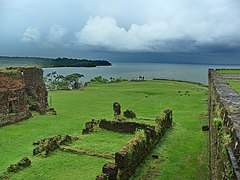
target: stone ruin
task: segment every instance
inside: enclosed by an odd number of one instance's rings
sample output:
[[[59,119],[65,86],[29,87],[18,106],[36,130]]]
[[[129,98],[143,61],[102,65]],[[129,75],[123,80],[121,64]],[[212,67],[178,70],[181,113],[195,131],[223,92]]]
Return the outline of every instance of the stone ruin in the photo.
[[[164,135],[166,130],[171,127],[172,123],[172,110],[164,110],[165,116],[157,116],[155,122],[155,126],[148,125],[143,123],[120,121],[108,121],[104,119],[98,120],[93,119],[89,122],[86,122],[85,127],[82,134],[86,134],[88,133],[95,132],[96,128],[99,128],[115,132],[124,133],[136,133],[136,131],[140,130],[143,132],[135,135],[135,137],[125,144],[123,148],[119,152],[108,154],[103,154],[96,152],[87,152],[83,150],[69,147],[68,145],[81,138],[78,136],[75,137],[67,135],[63,137],[60,135],[56,135],[46,138],[35,141],[33,144],[35,147],[33,150],[33,155],[47,157],[53,152],[58,149],[64,152],[68,152],[76,154],[85,154],[91,156],[95,156],[108,159],[113,159],[116,161],[113,163],[107,163],[103,165],[102,169],[102,173],[95,178],[98,180],[112,179],[113,180],[121,179],[126,180],[130,178],[145,159],[145,158],[161,139]],[[6,171],[10,172],[15,172],[31,165],[31,161],[26,157],[22,159],[22,160],[15,164],[11,164]],[[118,108],[120,105],[118,102]]]
[[[92,121],[88,122],[85,123],[85,128],[82,130],[82,134],[86,134],[94,132],[95,128],[97,128],[99,125],[99,121],[97,120],[92,119]]]
[[[209,152],[210,156],[210,179],[240,179],[240,122],[239,124],[240,116],[240,94],[233,88],[228,84],[227,79],[240,79],[240,74],[221,74],[217,72],[219,70],[209,69],[208,75],[209,81],[208,80],[209,86],[209,97],[208,101],[209,115],[209,144],[210,148]]]
[[[7,169],[8,172],[16,172],[31,165],[31,160],[27,157],[22,158],[19,162],[18,162],[15,164],[11,164]]]
[[[60,148],[61,145],[65,145],[73,142],[74,141],[78,140],[78,137],[73,137],[69,135],[67,135],[63,137],[60,136],[62,135],[54,135],[54,136],[47,138],[46,138],[33,142],[33,145],[37,146],[33,149],[33,155],[35,156],[44,152],[45,152],[46,157],[47,156],[55,150],[59,148]]]
[[[118,170],[117,165],[114,163],[107,163],[103,165],[102,171],[103,173],[97,176],[96,179],[97,180],[102,180],[106,179],[117,180]]]
[[[102,173],[96,176],[96,180],[105,180],[109,179],[114,180],[120,179],[121,180],[127,180],[135,173],[136,169],[140,166],[147,156],[156,145],[160,142],[166,131],[168,129],[172,126],[172,110],[168,109],[164,111],[163,115],[157,116],[155,120],[155,126],[139,122],[121,121],[121,105],[117,102],[113,103],[114,116],[114,120],[110,121],[105,119],[97,120],[93,120],[85,123],[85,127],[82,132],[82,134],[86,134],[98,131],[99,129],[103,129],[114,132],[130,134],[129,133],[135,134],[138,131],[142,133],[136,134],[134,138],[127,142],[123,148],[113,156],[115,163],[107,163],[103,165],[102,169]],[[136,118],[136,115],[133,111],[127,110],[123,113],[126,118]],[[86,152],[79,151],[69,148],[63,148],[64,152],[80,153],[81,154]],[[107,158],[106,156],[101,156],[101,154],[90,154],[95,156]],[[157,158],[159,157],[153,154],[153,158]],[[112,157],[110,155],[110,160]]]
[[[13,67],[7,68],[0,69],[0,126],[1,126],[17,122],[28,118],[32,116],[30,110],[34,110],[42,114],[46,113],[48,104],[47,96],[48,96],[47,90],[44,83],[43,76],[43,71],[41,68],[33,67]]]
[[[123,112],[125,113],[123,113],[126,118],[132,118],[130,119],[136,118],[136,114],[132,111],[127,109],[127,110]]]
[[[120,103],[116,102],[113,103],[114,118],[119,121],[125,121],[127,117],[128,118],[132,119],[135,118],[136,118],[136,114],[132,111],[127,109],[128,110],[124,111],[123,116],[121,116],[121,107]]]
[[[113,105],[114,115],[115,117],[121,115],[121,107],[120,103],[116,102],[114,102]]]
[[[144,135],[137,134],[134,138],[127,143],[120,151],[115,153],[115,163],[108,163],[104,165],[102,169],[102,173],[97,176],[95,180],[104,180],[108,179],[117,180],[117,179],[124,180],[128,180],[134,174],[136,170],[141,164],[145,159],[146,157],[156,145],[160,142],[166,131],[166,130],[172,126],[172,110],[164,110],[164,116],[157,116],[155,121],[157,126],[152,126],[145,124],[133,122],[124,122],[101,120],[98,127],[115,132],[126,133],[133,133],[140,129],[144,131]]]

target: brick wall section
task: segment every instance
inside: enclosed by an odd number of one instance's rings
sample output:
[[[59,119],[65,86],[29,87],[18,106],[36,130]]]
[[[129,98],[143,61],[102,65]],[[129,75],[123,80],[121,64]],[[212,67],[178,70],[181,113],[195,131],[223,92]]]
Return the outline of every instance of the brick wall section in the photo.
[[[28,109],[27,102],[25,97],[26,97],[25,85],[24,80],[19,71],[14,73],[0,73],[0,126],[1,126],[17,122],[25,118],[27,118],[31,116],[31,115]]]
[[[209,133],[210,147],[210,163],[211,179],[240,179],[239,165],[240,153],[240,95],[233,89],[227,84],[220,74],[210,68],[209,73],[209,125],[210,129]]]
[[[43,113],[47,110],[47,91],[43,79],[43,70],[39,68],[34,67],[28,68],[23,68],[15,67],[17,68],[0,69],[0,127],[5,125],[14,123],[22,120],[31,117],[31,114],[29,110],[29,104],[27,99],[31,96],[32,99],[36,99],[36,111]]]

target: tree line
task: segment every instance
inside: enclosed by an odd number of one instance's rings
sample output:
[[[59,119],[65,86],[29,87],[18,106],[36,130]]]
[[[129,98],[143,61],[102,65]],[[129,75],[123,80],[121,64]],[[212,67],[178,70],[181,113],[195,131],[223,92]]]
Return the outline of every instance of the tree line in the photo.
[[[111,66],[111,63],[105,60],[97,60],[79,59],[67,58],[63,57],[59,57],[55,59],[51,58],[31,57],[14,57],[4,56],[0,56],[0,67],[3,66],[38,66],[46,68],[47,67],[87,67],[106,66]]]
[[[102,78],[104,77],[100,76],[95,77],[88,82],[87,82],[83,85],[84,84],[80,81],[83,76],[84,78],[84,75],[78,73],[74,73],[66,76],[59,74],[58,75],[56,71],[55,71],[48,73],[45,77],[45,82],[48,90],[68,90],[79,89],[85,85],[89,84],[90,83],[118,83],[124,81],[128,81],[127,79],[117,78],[110,77],[110,79]]]

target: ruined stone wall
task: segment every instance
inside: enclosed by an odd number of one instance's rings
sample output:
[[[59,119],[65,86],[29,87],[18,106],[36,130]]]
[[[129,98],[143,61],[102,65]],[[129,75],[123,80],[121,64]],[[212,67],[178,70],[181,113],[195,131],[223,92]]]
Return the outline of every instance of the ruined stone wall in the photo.
[[[239,169],[240,161],[240,96],[235,90],[230,87],[220,74],[210,68],[209,73],[209,124],[210,132],[209,130],[210,150],[210,163],[211,179],[240,179],[240,174]]]
[[[0,76],[0,126],[1,126],[17,122],[25,118],[27,118],[31,116],[31,115],[28,109],[26,98],[25,85],[24,80],[19,71],[9,71],[5,72],[1,71]]]
[[[48,105],[47,97],[48,95],[46,87],[44,83],[43,76],[43,70],[39,68],[31,67],[29,68],[25,68],[21,69],[23,76],[23,80],[24,78],[26,92],[28,97],[32,97],[27,100],[34,102],[30,102],[30,109],[35,110],[43,114],[46,112],[46,109]]]
[[[142,129],[142,131],[142,132],[137,133],[135,137],[126,144],[119,152],[115,153],[115,163],[105,164],[103,167],[103,173],[96,177],[97,180],[109,179],[113,179],[127,180],[134,174],[136,170],[139,166],[144,160],[151,150],[155,147],[157,143],[159,143],[161,139],[165,133],[166,129],[171,127],[172,123],[172,110],[164,110],[165,114],[164,117],[156,117],[156,126],[143,126],[141,128],[141,123],[138,129]],[[119,124],[114,124],[115,128],[108,129],[113,130],[119,132],[117,126]],[[128,126],[128,125],[133,126],[129,123],[126,123],[123,125]],[[121,123],[120,127],[119,129],[123,128]],[[135,123],[133,127],[137,127]],[[111,125],[112,127],[112,121],[110,121]],[[133,128],[127,128],[130,130]]]
[[[138,129],[141,129],[154,128],[154,126],[151,126],[146,124],[142,124],[134,122],[126,122],[112,121],[108,121],[103,119],[103,120],[100,121],[99,126],[101,128],[112,131],[122,133],[136,133],[134,132]]]
[[[35,106],[35,110],[41,113],[45,113],[47,106],[47,93],[43,79],[43,73],[42,69],[36,68],[21,68],[15,67],[17,68],[10,68],[0,69],[0,126],[14,123],[30,117],[31,115],[28,107]]]

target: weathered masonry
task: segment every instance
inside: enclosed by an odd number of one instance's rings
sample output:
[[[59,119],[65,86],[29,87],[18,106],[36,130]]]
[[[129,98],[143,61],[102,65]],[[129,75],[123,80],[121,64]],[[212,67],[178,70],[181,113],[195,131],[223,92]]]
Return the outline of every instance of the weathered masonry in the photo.
[[[43,70],[39,68],[33,67],[24,68],[22,67],[15,67],[9,68],[0,69],[0,126],[1,126],[17,122],[30,117],[31,115],[30,110],[34,110],[42,114],[46,112],[48,104],[47,101],[47,90],[44,83],[43,78]]]
[[[107,179],[116,180],[116,179],[123,180],[128,180],[134,174],[136,170],[141,164],[152,149],[160,142],[166,131],[166,130],[172,126],[172,110],[164,110],[164,116],[158,116],[156,119],[156,126],[152,126],[135,122],[127,122],[112,121],[102,120],[98,123],[100,128],[116,132],[125,133],[135,133],[137,129],[142,129],[144,134],[138,134],[123,147],[120,151],[115,153],[115,163],[108,163],[104,165],[102,169],[102,173],[96,177],[96,180],[103,180]],[[86,128],[88,127],[88,123],[86,123]],[[94,124],[94,121],[90,122]]]
[[[216,71],[210,68],[209,73],[209,124],[210,130],[209,134],[210,144],[210,161],[211,179],[240,179],[240,171],[239,167],[240,163],[240,94],[235,91],[232,87],[230,87],[225,78],[229,76],[220,74]]]

